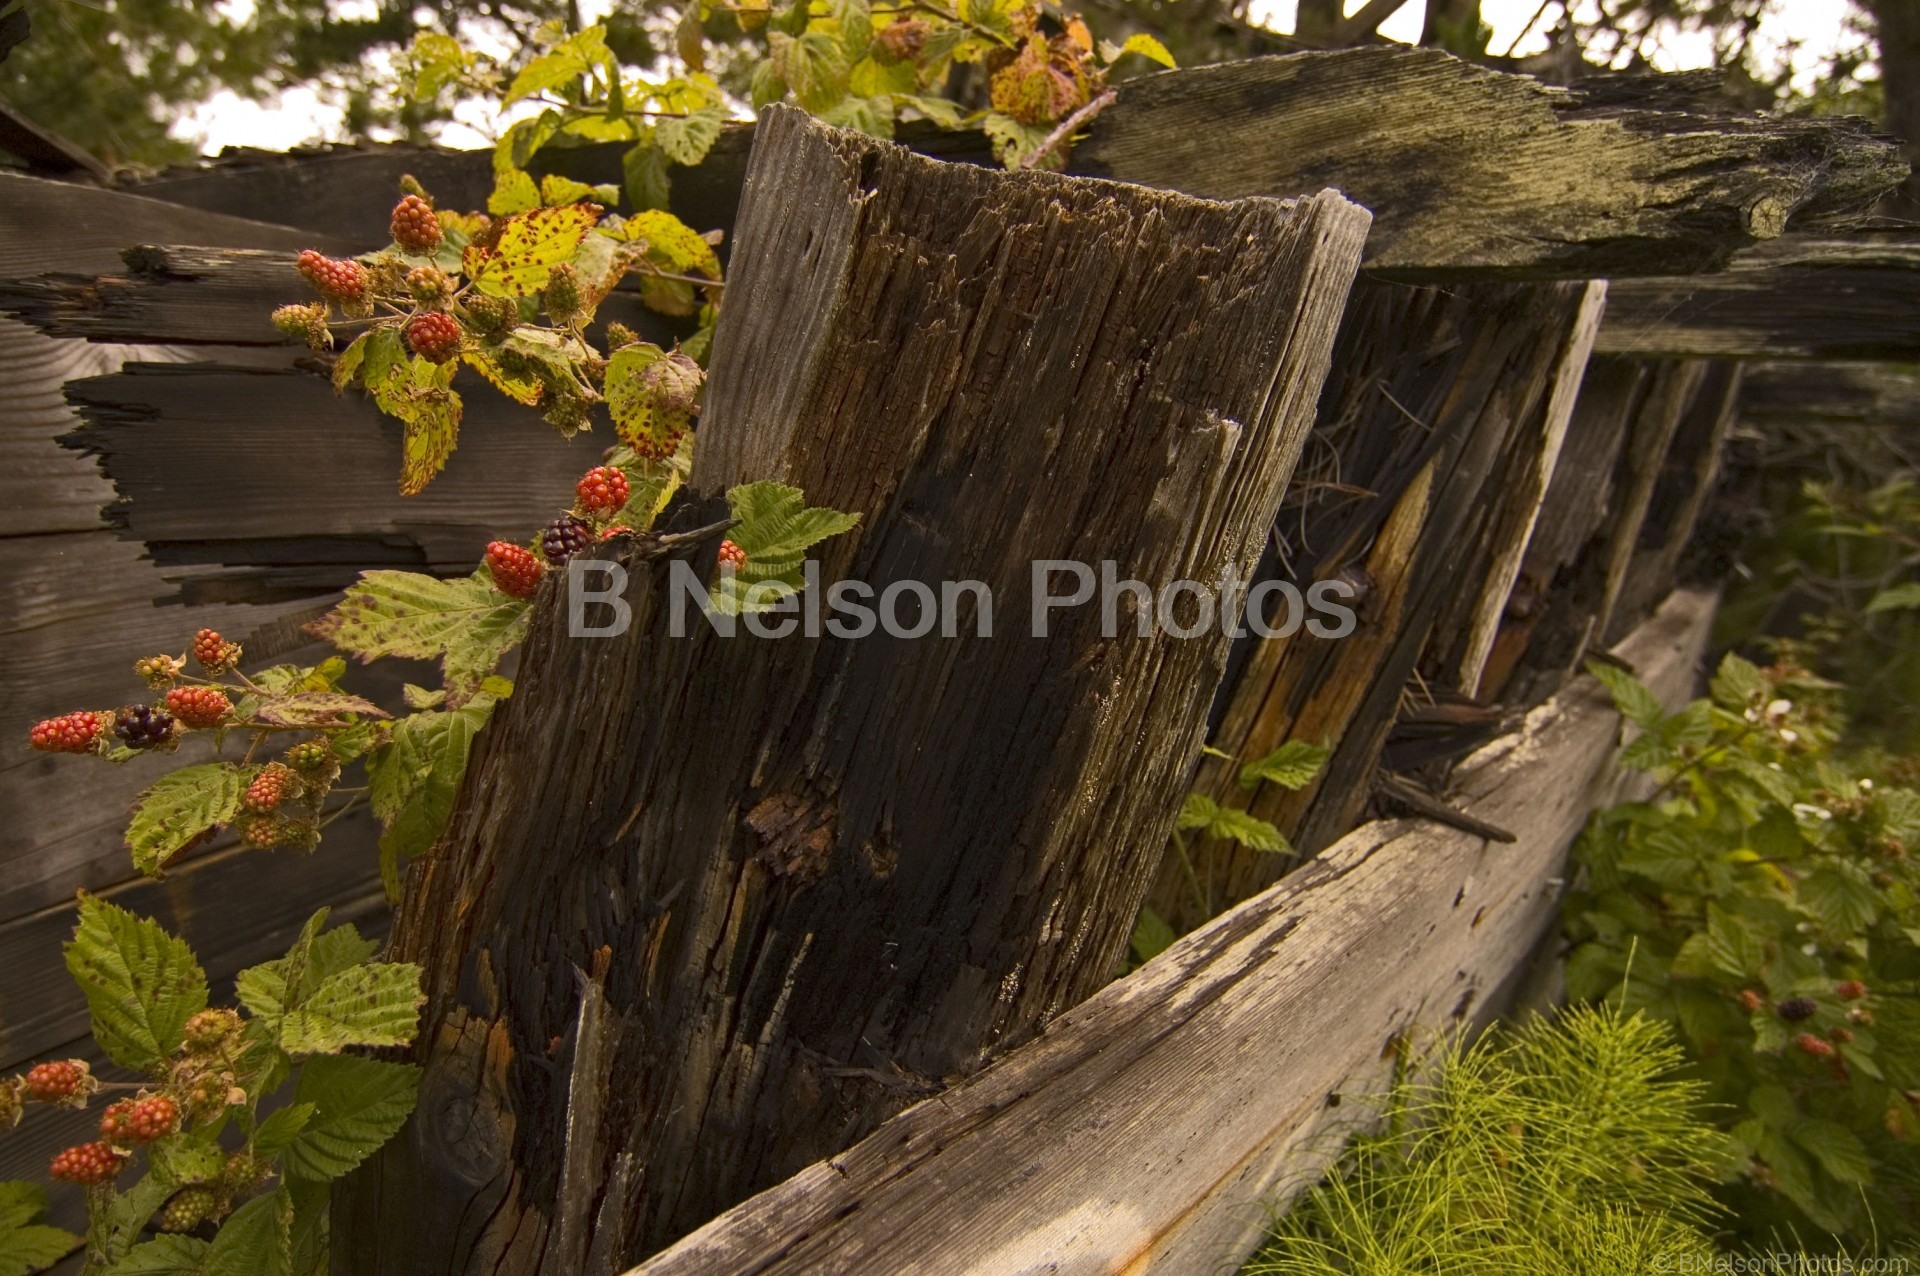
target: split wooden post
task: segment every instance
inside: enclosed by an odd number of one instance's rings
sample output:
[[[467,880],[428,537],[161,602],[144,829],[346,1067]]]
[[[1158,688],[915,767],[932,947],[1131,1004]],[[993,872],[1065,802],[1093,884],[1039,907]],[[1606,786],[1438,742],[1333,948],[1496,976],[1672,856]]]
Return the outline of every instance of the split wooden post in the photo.
[[[1112,976],[1195,756],[1228,641],[1136,632],[1125,610],[1117,639],[1102,638],[1098,603],[1052,612],[1049,638],[1031,636],[1034,561],[1110,562],[1154,586],[1251,572],[1309,423],[1369,216],[1336,195],[1223,203],[1078,179],[941,164],[775,107],[759,123],[694,474],[680,516],[708,520],[731,483],[776,478],[864,521],[822,555],[823,580],[985,582],[994,597],[993,637],[976,637],[976,610],[957,615],[959,637],[723,639],[694,616],[687,637],[671,637],[668,560],[630,551],[632,625],[619,639],[570,639],[558,574],[539,600],[516,692],[481,741],[447,835],[415,872],[396,929],[395,954],[426,965],[425,1080],[413,1123],[336,1198],[337,1261],[353,1272],[609,1273],[864,1133],[923,1094],[1017,1044]]]
[[[1433,639],[1445,668],[1435,679],[1470,694],[1562,439],[1602,306],[1605,284],[1476,285],[1442,288],[1366,282],[1355,288],[1300,473],[1275,528],[1285,556],[1281,574],[1305,592],[1314,582],[1340,579],[1356,591],[1357,630],[1346,637],[1322,637],[1303,625],[1290,635],[1259,640],[1228,695],[1212,743],[1234,760],[1206,762],[1199,783],[1214,800],[1274,822],[1307,854],[1326,846],[1357,822],[1405,688]],[[1216,841],[1196,849],[1214,864],[1216,896],[1203,909],[1182,863],[1164,865],[1151,901],[1183,930],[1278,879],[1293,860]],[[1333,753],[1320,779],[1297,791],[1239,785],[1238,768],[1290,740],[1329,746]]]

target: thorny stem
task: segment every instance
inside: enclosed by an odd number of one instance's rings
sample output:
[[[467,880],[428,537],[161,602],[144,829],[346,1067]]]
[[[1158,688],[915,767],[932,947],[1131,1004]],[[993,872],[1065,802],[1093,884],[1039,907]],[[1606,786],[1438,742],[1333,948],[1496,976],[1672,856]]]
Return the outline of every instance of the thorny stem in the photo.
[[[1117,90],[1108,88],[1083,105],[1059,123],[1037,147],[1020,161],[1020,168],[1033,168],[1067,141],[1075,131],[1087,123],[1117,99]]]

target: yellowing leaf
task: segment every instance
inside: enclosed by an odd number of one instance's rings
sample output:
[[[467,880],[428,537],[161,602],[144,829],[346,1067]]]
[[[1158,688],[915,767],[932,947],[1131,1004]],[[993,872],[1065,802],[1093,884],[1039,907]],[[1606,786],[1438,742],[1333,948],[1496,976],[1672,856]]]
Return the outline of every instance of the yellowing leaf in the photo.
[[[1149,34],[1138,33],[1129,37],[1121,46],[1122,54],[1131,53],[1141,55],[1169,69],[1174,68],[1176,64],[1172,56],[1161,41]]]
[[[593,204],[574,204],[558,208],[536,208],[508,218],[492,250],[468,248],[468,273],[475,287],[491,295],[517,297],[530,296],[545,288],[556,265],[571,259],[584,237],[598,221],[600,209]]]
[[[538,207],[541,203],[541,193],[529,173],[514,166],[497,175],[495,187],[488,200],[488,212],[497,216],[517,214]]]

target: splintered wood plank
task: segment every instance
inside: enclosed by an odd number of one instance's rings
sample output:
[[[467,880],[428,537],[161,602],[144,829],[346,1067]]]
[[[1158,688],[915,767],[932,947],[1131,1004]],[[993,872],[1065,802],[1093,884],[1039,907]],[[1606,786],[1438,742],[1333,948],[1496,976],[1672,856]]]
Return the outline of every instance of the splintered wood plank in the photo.
[[[1678,277],[1623,279],[1614,288],[1595,349],[1602,353],[1659,356],[1912,361],[1920,357],[1920,232],[1906,231],[1860,231],[1846,236],[1792,235],[1739,252],[1721,272]]]
[[[491,538],[522,539],[571,503],[574,480],[600,460],[606,437],[563,439],[526,409],[481,386],[467,396],[459,446],[443,472],[417,497],[400,496],[401,429],[357,391],[338,398],[325,377],[295,368],[247,368],[210,364],[132,365],[117,375],[72,383],[66,392],[85,423],[63,441],[95,455],[120,498],[108,513],[126,533],[147,544],[165,574],[181,576],[203,595],[219,588],[235,600],[324,594],[348,585],[364,567],[395,566],[454,573],[471,571]]]
[[[1606,641],[1615,641],[1641,622],[1676,583],[1700,518],[1714,490],[1720,470],[1724,444],[1732,423],[1742,375],[1742,364],[1726,361],[1703,363],[1700,383],[1677,422],[1649,496],[1646,511],[1622,583],[1602,629]]]
[[[1260,57],[1129,80],[1073,152],[1071,171],[1218,198],[1297,194],[1334,186],[1377,212],[1366,263],[1381,270],[1572,278],[1679,275],[1714,267],[1744,248],[1784,232],[1844,226],[1859,220],[1905,173],[1897,145],[1856,119],[1767,117],[1731,111],[1684,77],[1607,77],[1566,90],[1476,66],[1435,50],[1392,46]],[[386,242],[386,214],[402,172],[415,171],[448,207],[482,208],[491,183],[488,155],[393,150],[303,157],[266,156],[151,182],[142,189],[162,198],[335,231],[370,247]],[[705,164],[673,172],[673,209],[695,227],[732,229],[751,125],[728,128]],[[621,146],[607,145],[540,157],[582,181],[619,182]],[[929,154],[991,162],[981,134],[911,130],[902,139]]]
[[[1355,590],[1356,631],[1344,637],[1324,637],[1303,625],[1288,636],[1261,638],[1222,707],[1212,743],[1234,761],[1204,760],[1194,787],[1220,803],[1273,822],[1306,854],[1324,847],[1357,823],[1405,688],[1432,639],[1454,641],[1457,669],[1475,625],[1504,591],[1501,574],[1563,432],[1569,384],[1584,363],[1601,290],[1586,283],[1419,286],[1367,281],[1354,289],[1302,465],[1274,528],[1282,543],[1280,576],[1304,592],[1316,582],[1340,580]],[[1163,864],[1150,902],[1182,931],[1272,883],[1289,865],[1288,859],[1213,839],[1193,848],[1212,868],[1213,898],[1202,905],[1177,856]],[[1239,785],[1238,769],[1292,739],[1329,747],[1333,753],[1320,778],[1299,790]],[[1452,687],[1452,674],[1435,672],[1436,682]]]
[[[995,602],[991,637],[958,615],[955,638],[722,637],[707,630],[672,636],[664,550],[609,542],[633,573],[629,631],[602,641],[571,640],[557,587],[539,599],[512,698],[484,735],[445,838],[415,866],[393,951],[428,970],[422,1106],[410,1127],[336,1197],[335,1252],[351,1271],[611,1272],[874,1126],[943,1077],[971,1072],[1106,981],[1126,940],[1194,757],[1229,644],[1222,633],[1102,636],[1099,606],[1052,613],[1047,638],[1033,636],[1033,561],[1115,562],[1155,586],[1251,571],[1306,431],[1369,218],[1337,195],[1216,203],[1143,188],[940,162],[773,107],[761,117],[689,493],[672,518],[709,521],[733,483],[775,478],[863,521],[821,548],[822,580],[984,582]]]
[[[1273,888],[1223,915],[1052,1022],[1042,1036],[981,1073],[889,1121],[846,1152],[820,1161],[711,1222],[627,1276],[830,1276],[841,1273],[942,1276],[956,1272],[1232,1272],[1261,1239],[1268,1215],[1339,1157],[1344,1136],[1378,1110],[1368,1100],[1386,1087],[1395,1046],[1488,1014],[1556,917],[1566,850],[1593,805],[1611,800],[1619,720],[1599,683],[1583,676],[1457,770],[1448,801],[1520,835],[1506,846],[1424,820],[1377,821],[1354,831]],[[1616,650],[1669,706],[1691,695],[1714,604],[1709,594],[1678,594]]]

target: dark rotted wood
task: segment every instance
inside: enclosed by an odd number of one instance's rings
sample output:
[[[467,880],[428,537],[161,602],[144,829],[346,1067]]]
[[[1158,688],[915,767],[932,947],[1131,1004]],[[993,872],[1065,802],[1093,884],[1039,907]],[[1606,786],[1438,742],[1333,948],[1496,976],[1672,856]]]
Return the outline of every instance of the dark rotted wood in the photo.
[[[1436,50],[1393,46],[1275,56],[1172,71],[1129,81],[1073,152],[1071,171],[1219,198],[1297,194],[1333,185],[1377,212],[1367,251],[1368,267],[1397,272],[1575,278],[1681,274],[1715,267],[1741,249],[1785,231],[1849,225],[1905,176],[1897,145],[1855,119],[1771,118],[1711,108],[1691,80],[1650,77],[1626,93],[1609,81],[1567,90],[1474,66]],[[489,156],[387,150],[306,158],[276,157],[161,179],[142,188],[153,195],[357,236],[365,246],[385,242],[385,214],[401,173],[416,171],[448,206],[481,207],[491,183]],[[731,229],[748,128],[726,132],[711,159],[694,170],[674,169],[674,210],[696,227]],[[618,147],[559,152],[545,161],[588,181],[619,181]],[[905,140],[926,153],[987,163],[988,149],[979,134],[919,132]]]
[[[1374,1120],[1403,1043],[1486,1021],[1506,1009],[1537,940],[1554,928],[1567,849],[1593,808],[1619,792],[1613,754],[1619,719],[1598,682],[1585,677],[1461,769],[1448,798],[1481,817],[1522,831],[1502,846],[1421,819],[1369,822],[1275,887],[1225,914],[1049,1025],[1043,1036],[957,1088],[899,1115],[850,1150],[816,1164],[723,1215],[628,1276],[866,1276],[870,1273],[1234,1273],[1264,1235],[1271,1213],[1338,1159],[1346,1135]],[[1710,595],[1678,594],[1619,650],[1668,706],[1689,698],[1713,610]]]
[[[365,567],[386,566],[464,573],[473,569],[490,538],[525,536],[571,503],[573,481],[600,458],[608,432],[563,439],[529,411],[478,383],[468,387],[459,445],[444,472],[417,497],[400,497],[395,486],[401,459],[401,428],[357,391],[338,397],[324,376],[297,368],[248,368],[208,364],[132,365],[117,375],[70,383],[66,393],[86,424],[61,441],[96,457],[120,499],[106,511],[113,523],[146,544],[164,572],[180,574],[185,598],[264,602],[323,594],[345,587]]]
[[[1352,828],[1406,687],[1441,616],[1457,613],[1463,639],[1493,590],[1498,546],[1511,541],[1510,520],[1537,502],[1542,461],[1556,448],[1597,313],[1596,289],[1586,284],[1488,284],[1446,287],[1363,281],[1349,306],[1302,466],[1275,525],[1284,553],[1281,573],[1303,591],[1316,581],[1342,578],[1359,588],[1357,631],[1344,638],[1319,637],[1303,626],[1289,637],[1259,640],[1228,697],[1212,742],[1235,760],[1204,762],[1196,785],[1215,800],[1273,821],[1308,854]],[[1154,906],[1184,929],[1271,884],[1291,863],[1285,858],[1214,841],[1193,848],[1210,866],[1215,896],[1203,909],[1176,856],[1163,866],[1152,896]],[[1334,749],[1322,779],[1298,791],[1241,788],[1237,768],[1292,739]],[[1511,502],[1502,487],[1514,466],[1535,476]]]
[[[1030,636],[1030,565],[1035,559],[1111,560],[1153,584],[1251,570],[1308,424],[1368,217],[1338,197],[1217,204],[1136,188],[944,164],[774,108],[762,117],[685,520],[707,520],[731,483],[773,477],[864,520],[822,554],[823,579],[983,581],[994,591],[993,637],[977,637],[964,607],[957,638],[767,639],[669,636],[665,561],[631,550],[633,626],[619,639],[569,640],[557,579],[540,597],[514,697],[483,739],[446,837],[414,867],[394,949],[428,969],[422,1106],[405,1133],[336,1196],[336,1252],[351,1271],[610,1272],[868,1130],[921,1095],[1025,1039],[1111,975],[1200,743],[1206,704],[1225,664],[1225,637],[1101,636],[1098,607],[1055,613],[1050,639]]]
[[[30,170],[54,175],[77,176],[99,182],[110,180],[111,172],[103,162],[67,139],[37,124],[6,102],[0,99],[0,149],[24,161]],[[15,11],[0,22],[24,16],[24,11]]]
[[[1740,422],[1757,426],[1848,426],[1904,431],[1920,431],[1920,368],[1913,364],[1861,363],[1761,363],[1749,365],[1743,377],[1737,412]]]
[[[1595,348],[1600,352],[1652,356],[1912,361],[1920,358],[1920,231],[1862,231],[1844,237],[1791,235],[1739,252],[1721,272],[1679,277],[1618,280]]]
[[[1522,706],[1544,700],[1603,638],[1624,589],[1656,485],[1679,422],[1700,389],[1705,366],[1696,360],[1647,360],[1598,355],[1591,361],[1569,432],[1589,439],[1565,480],[1550,491],[1542,519],[1549,530],[1529,550],[1500,639],[1500,685],[1505,699]]]
[[[1613,643],[1645,619],[1680,576],[1682,563],[1718,479],[1724,444],[1732,423],[1742,376],[1742,364],[1726,361],[1715,361],[1703,364],[1699,383],[1677,422],[1652,489],[1634,548],[1603,632],[1604,641]]]

